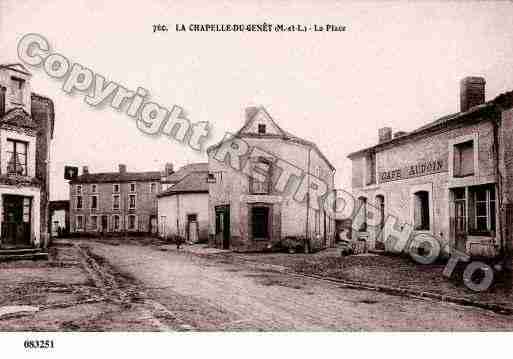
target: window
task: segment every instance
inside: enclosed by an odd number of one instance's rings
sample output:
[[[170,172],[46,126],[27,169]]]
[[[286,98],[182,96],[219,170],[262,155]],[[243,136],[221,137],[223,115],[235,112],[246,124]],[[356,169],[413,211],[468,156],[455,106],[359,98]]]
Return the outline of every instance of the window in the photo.
[[[98,228],[98,217],[96,215],[92,215],[94,216],[91,216],[91,229],[96,231]]]
[[[96,195],[92,196],[91,197],[91,209],[98,209],[98,196]]]
[[[381,231],[384,227],[385,219],[385,200],[383,195],[377,195],[376,198],[376,204],[379,210],[380,220],[379,227]]]
[[[76,188],[76,194],[79,195],[82,193],[82,185],[77,185]]]
[[[457,188],[453,190],[454,203],[454,207],[455,213],[454,212],[455,228],[455,233],[463,233],[467,231],[467,205],[466,192],[465,188]]]
[[[128,229],[131,230],[135,230],[136,228],[136,216],[134,215],[129,215],[128,218]]]
[[[266,125],[264,124],[258,124],[258,133],[261,134],[265,134],[266,132]]]
[[[0,116],[3,116],[5,113],[5,109],[6,101],[5,92],[6,88],[1,86],[0,87]]]
[[[270,194],[271,176],[272,162],[261,157],[259,157],[254,165],[251,169],[252,173],[250,179],[250,192],[253,194]],[[261,182],[259,178],[263,177]]]
[[[130,192],[136,192],[136,184],[134,183],[130,183]]]
[[[150,186],[150,193],[156,193],[157,189],[157,184],[155,183],[151,183]]]
[[[84,228],[84,219],[82,215],[78,215],[80,216],[76,216],[76,227],[77,231],[79,230],[83,230]]]
[[[82,196],[77,196],[76,199],[76,209],[82,209],[83,207],[83,200]]]
[[[119,193],[120,187],[120,185],[118,184],[113,184],[113,193]]]
[[[7,159],[8,157],[7,170],[8,174],[11,174],[23,176],[27,176],[27,150],[28,144],[25,142],[9,139],[7,141]]]
[[[12,100],[13,100],[19,104],[23,104],[23,91],[25,80],[19,78],[13,77],[11,77],[11,96]]]
[[[371,185],[376,183],[376,154],[374,153],[370,153],[366,158],[366,185]]]
[[[92,184],[91,187],[91,192],[93,193],[97,193],[97,186],[96,184]]]
[[[429,191],[419,191],[414,194],[414,230],[430,230],[430,219],[429,196]]]
[[[113,218],[113,227],[114,231],[119,231],[120,227],[120,217],[118,215],[114,215]]]
[[[269,208],[261,206],[257,207],[252,207],[252,231],[253,239],[269,239]]]
[[[133,194],[129,195],[129,209],[135,209],[136,207],[136,195],[131,195]]]
[[[118,210],[120,207],[120,196],[118,195],[113,195],[113,208],[114,210]]]
[[[453,158],[454,162],[453,167],[453,177],[462,177],[474,175],[474,140],[467,141],[454,145]]]
[[[358,200],[359,207],[359,212],[358,216],[360,216],[361,222],[359,230],[361,232],[366,232],[367,230],[367,198],[363,197],[359,197]]]
[[[319,233],[320,229],[320,211],[318,210],[314,210],[314,227],[315,233]]]
[[[489,235],[496,230],[496,208],[495,187],[492,185],[487,185],[483,186],[477,186],[469,187],[469,197],[471,204],[469,211],[470,218],[469,225],[469,230],[470,234],[485,235]]]

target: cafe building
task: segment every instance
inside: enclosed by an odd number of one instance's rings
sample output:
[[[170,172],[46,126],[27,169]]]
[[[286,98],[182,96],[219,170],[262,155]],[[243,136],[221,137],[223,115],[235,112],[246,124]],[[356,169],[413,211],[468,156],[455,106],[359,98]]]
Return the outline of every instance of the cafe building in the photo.
[[[460,82],[460,112],[443,117],[410,132],[398,131],[393,134],[389,126],[378,130],[378,144],[355,152],[348,156],[352,163],[352,191],[356,205],[353,233],[353,239],[365,241],[368,249],[388,249],[384,244],[393,230],[386,223],[388,215],[397,220],[398,228],[404,228],[405,223],[412,226],[412,234],[426,233],[436,237],[441,241],[443,253],[448,254],[457,249],[473,256],[496,256],[504,251],[508,219],[511,215],[513,167],[513,147],[511,139],[513,132],[512,92],[503,94],[489,101],[485,102],[485,80],[480,77],[467,77]],[[374,213],[379,213],[380,221],[374,221],[370,226],[369,206],[373,206]]]

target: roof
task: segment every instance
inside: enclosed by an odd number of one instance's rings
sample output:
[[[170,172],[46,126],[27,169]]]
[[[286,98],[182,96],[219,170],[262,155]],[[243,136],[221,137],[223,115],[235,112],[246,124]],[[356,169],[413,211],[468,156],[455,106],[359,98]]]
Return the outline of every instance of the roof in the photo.
[[[173,186],[162,192],[157,195],[159,197],[171,196],[173,195],[187,193],[208,193],[209,189],[209,186],[207,182],[207,177],[208,171],[198,171],[196,172],[192,172],[187,175],[179,182]]]
[[[79,183],[118,183],[136,181],[160,181],[162,174],[160,171],[150,171],[148,172],[126,172],[122,173],[118,172],[94,173],[83,174],[77,177],[70,182],[74,184]]]
[[[204,171],[208,171],[208,163],[192,163],[182,167],[177,171],[167,177],[165,181],[161,181],[164,183],[176,183],[180,181],[186,177],[186,176],[192,172]]]
[[[12,63],[10,64],[0,64],[0,69],[3,68],[18,72],[31,76],[31,74],[27,68],[21,63]]]
[[[379,150],[387,146],[403,143],[422,134],[432,132],[456,123],[461,120],[470,118],[488,111],[492,110],[495,104],[495,100],[493,100],[477,106],[475,106],[464,112],[460,112],[444,116],[435,120],[412,131],[386,141],[381,142],[377,144],[351,153],[347,157],[349,158],[369,152]],[[513,91],[509,93],[501,95],[502,96],[513,94]]]
[[[332,170],[336,169],[320,150],[314,142],[296,136],[287,131],[283,130],[269,114],[264,107],[260,106],[261,107],[251,107],[246,110],[246,120],[243,126],[231,137],[229,139],[233,138],[277,138],[286,141],[298,143],[311,148],[316,151],[319,155],[328,165]],[[243,133],[243,130],[245,130],[260,111],[263,111],[265,114],[279,131],[280,135],[258,134]],[[218,143],[209,147],[207,153],[219,147],[228,140],[227,138]]]

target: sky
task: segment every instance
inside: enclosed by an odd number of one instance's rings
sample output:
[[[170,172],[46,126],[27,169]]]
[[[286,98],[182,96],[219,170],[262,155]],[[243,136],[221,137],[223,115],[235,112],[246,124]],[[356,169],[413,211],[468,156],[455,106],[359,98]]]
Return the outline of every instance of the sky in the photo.
[[[459,80],[469,75],[486,77],[486,100],[513,88],[513,49],[513,2],[405,2],[268,1],[118,1],[54,1],[0,0],[0,63],[18,62],[17,43],[26,33],[39,33],[48,39],[52,50],[130,89],[144,88],[149,91],[151,100],[169,108],[181,105],[192,122],[208,121],[213,129],[206,145],[216,143],[227,132],[234,132],[242,126],[246,106],[263,105],[282,128],[296,135],[314,141],[336,168],[335,184],[339,188],[350,189],[351,166],[346,154],[377,143],[377,129],[388,125],[395,131],[409,131],[435,119],[459,111]],[[89,166],[89,172],[117,171],[119,163],[126,164],[129,171],[162,170],[165,163],[172,162],[176,168],[189,163],[208,160],[205,153],[199,153],[168,137],[151,137],[140,132],[132,118],[109,107],[93,108],[85,103],[83,93],[67,94],[62,90],[63,81],[53,79],[40,67],[28,67],[32,74],[32,90],[53,99],[56,109],[54,138],[51,153],[51,199],[68,199],[68,186],[63,176],[64,165]],[[203,33],[174,31],[175,24],[258,24],[263,22],[314,25],[336,24],[346,26],[346,32],[270,33]],[[171,28],[168,32],[153,33],[153,24],[165,24]]]

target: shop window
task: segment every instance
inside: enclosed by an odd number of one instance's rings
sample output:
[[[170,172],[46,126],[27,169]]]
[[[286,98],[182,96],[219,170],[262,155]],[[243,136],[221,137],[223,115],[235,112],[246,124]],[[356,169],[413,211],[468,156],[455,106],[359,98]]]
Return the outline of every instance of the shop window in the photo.
[[[361,216],[361,224],[359,230],[361,232],[366,232],[367,230],[367,198],[363,197],[359,197],[358,200],[359,216]]]
[[[469,187],[469,199],[471,203],[470,211],[471,219],[469,223],[469,234],[484,235],[491,235],[496,229],[496,208],[495,187],[492,185],[487,185],[485,186],[477,186]]]
[[[256,161],[251,170],[259,173],[256,176],[251,175],[250,180],[250,192],[253,194],[269,194],[270,192],[271,176],[272,162],[260,157]],[[264,181],[259,181],[256,177],[264,176]]]
[[[474,175],[474,140],[464,142],[460,143],[454,145],[453,154],[454,163],[453,166],[453,177],[462,177]]]
[[[467,205],[466,192],[465,188],[457,188],[453,190],[454,202],[454,206],[455,214],[454,212],[455,224],[455,229],[456,233],[462,233],[467,231]]]
[[[414,230],[430,230],[430,218],[429,195],[429,191],[419,191],[414,194]]]
[[[269,207],[253,207],[251,211],[252,221],[252,233],[253,239],[269,239]]]

